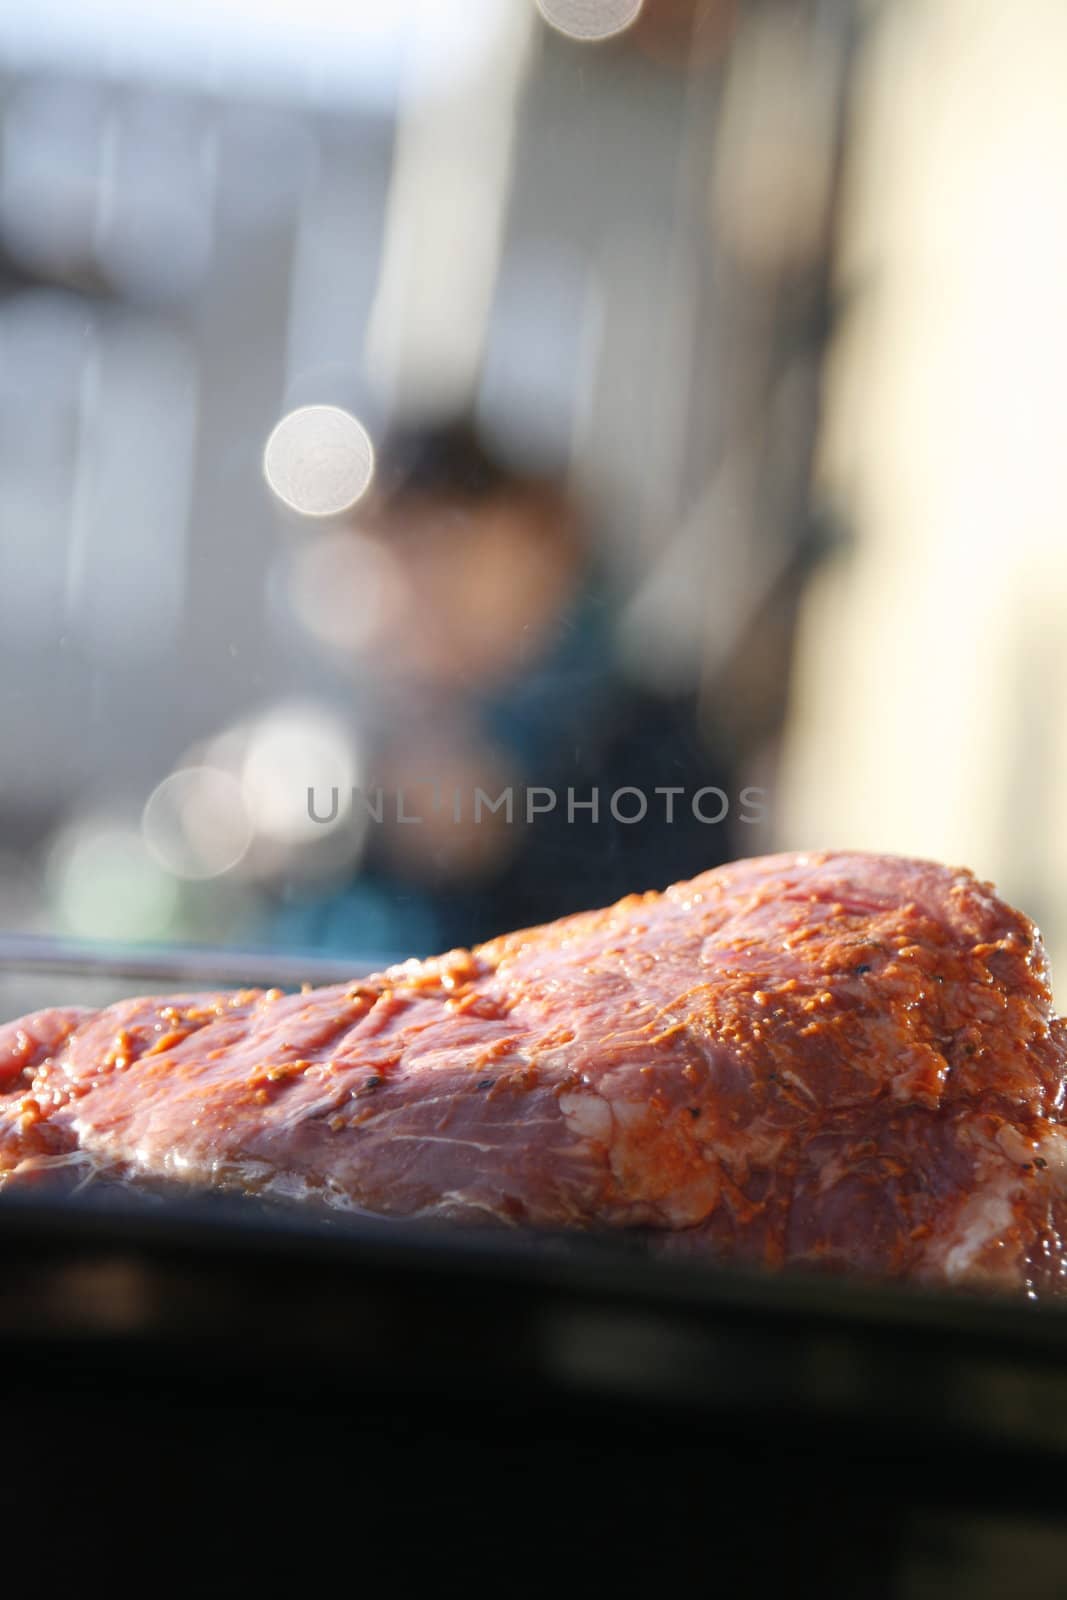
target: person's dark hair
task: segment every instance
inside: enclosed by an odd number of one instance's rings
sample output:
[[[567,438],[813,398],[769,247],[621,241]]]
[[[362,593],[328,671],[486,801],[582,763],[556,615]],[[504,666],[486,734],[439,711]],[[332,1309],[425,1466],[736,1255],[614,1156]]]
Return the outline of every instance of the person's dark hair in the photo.
[[[430,425],[409,424],[392,428],[379,445],[376,455],[374,498],[381,509],[389,510],[417,499],[443,498],[469,502],[482,501],[504,493],[544,488],[549,481],[521,473],[492,451],[477,428],[468,419]]]

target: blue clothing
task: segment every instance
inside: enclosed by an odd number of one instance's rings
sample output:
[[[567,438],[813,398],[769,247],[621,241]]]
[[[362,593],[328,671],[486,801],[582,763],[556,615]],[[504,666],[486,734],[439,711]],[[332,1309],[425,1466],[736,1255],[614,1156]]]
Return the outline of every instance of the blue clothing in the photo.
[[[560,798],[554,810],[523,827],[518,850],[493,878],[422,886],[398,877],[376,853],[372,836],[359,874],[333,894],[283,896],[266,924],[253,931],[257,942],[294,952],[342,954],[377,962],[428,954],[611,900],[633,889],[659,886],[730,858],[730,828],[703,825],[683,806],[669,826],[655,807],[639,824],[620,823],[608,814],[608,800],[618,787],[637,787],[650,795],[657,784],[726,786],[727,776],[699,739],[694,696],[665,699],[628,686],[614,666],[610,610],[603,590],[589,582],[560,622],[552,648],[527,674],[473,712],[488,742],[506,754],[521,783],[552,788]],[[601,796],[599,817],[583,809],[568,819],[564,792],[570,787],[581,800],[596,788]],[[521,789],[516,794],[516,827],[522,808]]]

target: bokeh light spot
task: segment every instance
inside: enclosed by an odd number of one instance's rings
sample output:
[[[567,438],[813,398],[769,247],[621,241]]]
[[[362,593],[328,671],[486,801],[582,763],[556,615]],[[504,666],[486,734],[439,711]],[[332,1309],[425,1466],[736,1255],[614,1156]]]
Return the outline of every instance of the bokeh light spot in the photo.
[[[328,830],[345,825],[351,813],[352,787],[357,781],[358,769],[354,740],[344,724],[327,710],[312,703],[291,703],[276,707],[251,729],[239,779],[245,807],[257,835],[290,846],[320,840]],[[318,821],[309,814],[308,790],[318,796],[317,809],[328,814],[334,789],[337,793],[337,813],[328,821]]]
[[[538,9],[546,22],[557,31],[574,40],[590,42],[611,38],[623,32],[636,21],[643,7],[643,0],[537,0]]]
[[[145,842],[157,861],[176,877],[189,880],[205,880],[221,876],[240,862],[252,841],[252,830],[238,781],[231,774],[209,766],[196,766],[174,771],[156,787],[145,805],[141,824]]]
[[[61,833],[50,853],[47,870],[49,888],[63,926],[77,936],[124,941],[166,938],[173,930],[178,910],[179,886],[149,854],[139,829],[111,819],[87,817]]]
[[[306,517],[330,517],[351,509],[366,492],[374,472],[374,451],[369,435],[357,418],[341,408],[329,405],[308,405],[291,411],[278,422],[267,441],[264,453],[264,472],[272,492],[291,510]]]

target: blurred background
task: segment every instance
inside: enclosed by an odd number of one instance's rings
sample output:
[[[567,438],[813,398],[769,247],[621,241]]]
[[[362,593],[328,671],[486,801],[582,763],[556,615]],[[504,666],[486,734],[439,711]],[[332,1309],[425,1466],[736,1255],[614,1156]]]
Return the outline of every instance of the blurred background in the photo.
[[[1067,961],[1067,846],[1054,826],[1067,785],[1062,609],[1067,472],[1062,387],[1067,364],[1067,10],[1043,0],[1018,13],[985,0],[273,0],[40,0],[0,15],[0,916],[6,1014],[29,1008],[15,958],[41,940],[92,941],[94,949],[205,946],[296,957],[369,965],[472,941],[770,849],[845,846],[920,853],[970,865],[1038,918],[1062,967]]]

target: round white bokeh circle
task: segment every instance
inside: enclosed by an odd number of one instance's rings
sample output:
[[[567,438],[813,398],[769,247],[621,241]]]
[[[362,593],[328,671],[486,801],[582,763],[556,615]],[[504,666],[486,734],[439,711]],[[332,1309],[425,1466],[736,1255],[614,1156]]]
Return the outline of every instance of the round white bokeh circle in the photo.
[[[374,472],[374,448],[365,427],[351,413],[332,405],[308,405],[289,412],[278,422],[267,441],[263,460],[264,472],[270,489],[290,510],[307,517],[334,517],[350,509],[364,496]]]
[[[590,42],[611,38],[623,32],[635,22],[643,7],[643,0],[535,0],[545,21],[556,30],[571,39]]]

